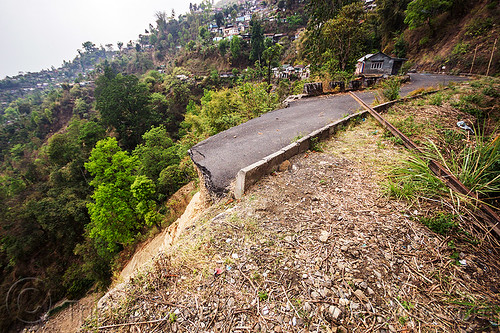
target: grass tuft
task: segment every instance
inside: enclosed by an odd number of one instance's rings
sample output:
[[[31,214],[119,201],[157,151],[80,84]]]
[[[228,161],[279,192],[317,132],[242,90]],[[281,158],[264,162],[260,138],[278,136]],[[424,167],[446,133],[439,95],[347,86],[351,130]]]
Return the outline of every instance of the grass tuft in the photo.
[[[448,235],[452,231],[453,231],[458,227],[458,223],[456,222],[455,215],[447,213],[439,212],[429,217],[421,217],[420,222],[428,227],[433,231],[439,234],[444,236]]]

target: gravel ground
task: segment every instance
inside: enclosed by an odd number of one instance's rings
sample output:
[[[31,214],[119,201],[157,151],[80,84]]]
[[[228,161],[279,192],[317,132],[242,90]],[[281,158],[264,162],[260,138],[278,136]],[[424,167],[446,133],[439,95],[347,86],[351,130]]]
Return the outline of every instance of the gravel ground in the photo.
[[[500,276],[498,249],[485,243],[478,245],[463,243],[435,234],[418,222],[417,218],[430,209],[443,208],[427,206],[410,206],[406,203],[389,199],[382,193],[380,184],[390,167],[406,156],[403,150],[384,137],[380,128],[370,119],[360,125],[341,133],[323,146],[323,152],[309,152],[292,158],[287,170],[266,177],[258,183],[238,202],[226,198],[210,207],[184,234],[171,250],[158,256],[155,264],[135,277],[126,288],[118,292],[91,317],[80,331],[153,332],[475,332],[498,332],[500,297],[498,288]]]

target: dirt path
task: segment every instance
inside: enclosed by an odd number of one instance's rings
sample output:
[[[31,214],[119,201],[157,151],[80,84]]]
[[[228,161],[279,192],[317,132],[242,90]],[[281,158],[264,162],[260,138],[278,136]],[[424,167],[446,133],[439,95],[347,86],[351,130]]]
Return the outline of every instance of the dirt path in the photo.
[[[98,294],[92,294],[72,303],[67,307],[52,317],[42,325],[36,326],[25,330],[24,332],[54,333],[72,333],[77,332],[83,323],[92,313],[95,308],[95,305],[98,299]]]

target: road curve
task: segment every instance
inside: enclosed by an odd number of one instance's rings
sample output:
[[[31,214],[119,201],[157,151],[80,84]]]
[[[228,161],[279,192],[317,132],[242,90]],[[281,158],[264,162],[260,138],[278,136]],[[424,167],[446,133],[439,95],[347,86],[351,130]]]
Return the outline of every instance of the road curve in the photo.
[[[242,124],[215,135],[197,144],[190,149],[189,154],[195,164],[203,174],[206,188],[213,194],[220,195],[227,191],[228,186],[235,178],[238,171],[279,150],[293,142],[294,138],[305,135],[345,116],[360,110],[358,103],[346,93],[308,98],[291,103],[288,108],[280,109],[269,112]],[[424,87],[446,85],[452,81],[457,82],[469,79],[464,77],[433,74],[411,74],[411,82],[402,86],[401,93],[402,97],[416,89]],[[364,91],[355,93],[369,105],[374,101],[374,91]]]

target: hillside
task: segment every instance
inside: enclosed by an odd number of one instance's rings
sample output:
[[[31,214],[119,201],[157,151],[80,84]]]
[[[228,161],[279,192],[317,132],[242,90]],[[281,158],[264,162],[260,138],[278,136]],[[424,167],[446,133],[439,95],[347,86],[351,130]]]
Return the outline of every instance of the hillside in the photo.
[[[188,149],[209,137],[280,107],[287,96],[302,93],[305,82],[322,81],[326,90],[330,81],[348,82],[354,78],[354,69],[360,56],[381,50],[410,60],[404,68],[438,70],[467,73],[478,44],[473,72],[485,74],[497,29],[498,2],[493,0],[411,1],[407,0],[341,1],[295,0],[237,2],[223,8],[214,8],[213,2],[206,0],[190,6],[190,12],[176,16],[157,11],[154,21],[133,41],[98,48],[90,41],[84,42],[78,56],[58,69],[23,74],[0,82],[0,267],[0,295],[5,301],[0,304],[0,331],[18,331],[28,322],[42,320],[54,304],[61,300],[72,302],[90,293],[105,291],[136,249],[149,239],[168,230],[177,215],[174,193],[188,183],[199,181],[197,171],[187,153]],[[498,90],[494,84],[482,82],[462,97],[455,96],[451,107],[476,118],[474,125],[481,124],[498,110]],[[44,298],[12,298],[13,290],[37,290],[40,284],[50,291],[51,303]],[[410,4],[440,3],[436,9],[412,10]],[[498,75],[498,54],[493,52],[490,76]],[[498,196],[480,188],[481,199]],[[434,13],[431,17],[412,17],[412,13]],[[441,103],[445,97],[439,93],[433,103]],[[423,132],[426,127],[422,124],[414,130]],[[39,311],[27,311],[34,303]]]
[[[458,1],[450,10],[443,12],[437,12],[435,17],[432,17],[432,29],[429,24],[422,24],[412,29],[407,29],[401,34],[385,44],[385,51],[399,53],[406,43],[407,51],[405,55],[417,70],[423,70],[435,72],[460,73],[486,74],[490,63],[489,74],[498,73],[500,56],[498,45],[493,49],[495,42],[499,35],[499,27],[495,22],[500,22],[500,6],[498,1],[480,0],[482,1]]]
[[[494,332],[498,320],[500,297],[497,287],[499,282],[498,239],[482,237],[474,227],[474,216],[466,210],[451,206],[446,199],[405,202],[388,196],[385,187],[394,168],[401,167],[410,155],[371,118],[361,120],[321,146],[321,152],[309,152],[291,158],[289,168],[266,177],[259,182],[238,202],[228,198],[215,203],[188,227],[171,249],[159,253],[153,265],[139,271],[129,283],[109,292],[99,303],[98,310],[81,330],[128,331],[135,329],[159,331],[195,331],[199,330],[296,332],[305,329],[328,332],[367,331],[479,331]],[[453,119],[470,116],[450,107],[458,90],[442,94],[444,103],[436,105],[436,95],[395,106],[388,111],[388,117],[404,131],[438,121],[442,127],[429,129],[428,135],[463,136]],[[439,214],[455,216],[451,220],[438,222]],[[459,91],[466,94],[471,88],[465,84]]]

